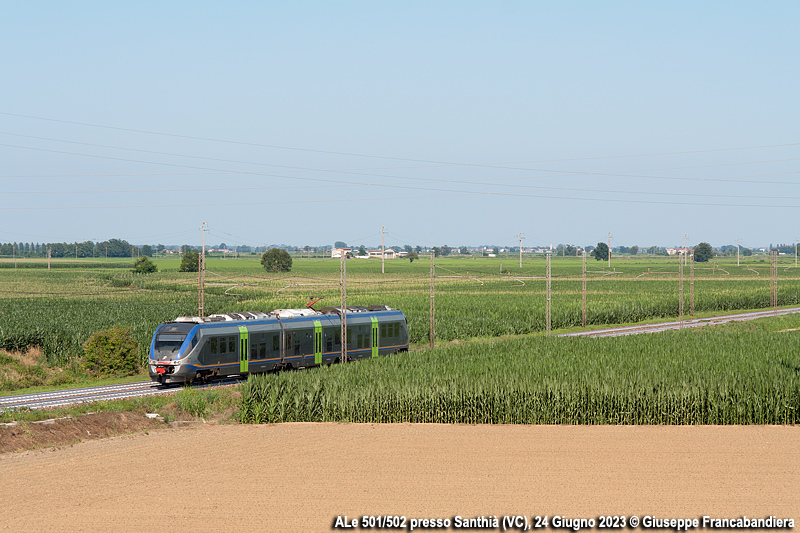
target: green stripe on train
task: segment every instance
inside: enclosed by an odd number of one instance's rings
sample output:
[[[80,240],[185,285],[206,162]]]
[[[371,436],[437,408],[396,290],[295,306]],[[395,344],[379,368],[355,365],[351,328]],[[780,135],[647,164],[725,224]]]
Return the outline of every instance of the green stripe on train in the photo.
[[[239,326],[240,336],[240,351],[239,355],[240,359],[240,373],[249,372],[249,340],[247,328],[244,326]]]
[[[379,343],[379,329],[377,317],[371,316],[372,326],[372,358],[378,357]]]
[[[322,325],[320,321],[314,321],[315,334],[314,339],[315,364],[322,364],[322,352],[323,338]]]

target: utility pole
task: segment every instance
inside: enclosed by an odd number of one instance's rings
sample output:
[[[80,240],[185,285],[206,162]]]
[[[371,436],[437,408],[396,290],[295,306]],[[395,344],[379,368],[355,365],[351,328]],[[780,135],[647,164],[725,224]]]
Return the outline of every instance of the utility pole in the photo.
[[[740,240],[741,239],[737,238],[737,267],[741,266],[740,265]]]
[[[684,265],[688,265],[688,234],[685,233],[684,254]]]
[[[346,363],[348,358],[347,351],[347,317],[346,270],[346,253],[343,249],[340,255],[341,259],[340,268],[340,314],[341,330],[340,334],[341,340],[341,362]]]
[[[519,264],[520,270],[522,267],[522,241],[524,237],[524,233],[521,232],[518,236],[519,238]]]
[[[690,316],[694,316],[694,252],[692,248],[691,258],[689,263],[690,265]]]
[[[778,258],[778,252],[777,251],[770,251],[770,266],[771,278],[770,282],[771,296],[771,305],[773,308],[774,314],[777,315],[778,298],[777,289],[777,276],[778,268],[777,264]]]
[[[385,235],[386,231],[384,226],[383,225],[381,229],[382,241],[382,248],[381,246],[382,254],[382,274],[386,273],[385,272]]]
[[[430,347],[435,349],[435,254],[431,252],[430,259]]]
[[[608,266],[610,269],[611,265],[611,249],[610,244],[611,234],[612,233],[608,232],[608,244],[607,242],[608,250]]]
[[[199,316],[204,318],[204,285],[205,263],[205,234],[208,230],[206,228],[206,222],[202,222],[201,230],[202,236],[202,244],[201,253],[199,259]]]
[[[796,240],[795,247],[795,268],[797,268],[798,264],[798,256],[797,252],[798,244],[798,240],[796,237],[795,242]]]
[[[582,326],[586,328],[587,314],[587,256],[585,248],[582,255]]]
[[[678,307],[679,315],[680,329],[683,329],[684,311],[684,291],[683,287],[684,277],[684,262],[683,258],[679,257],[679,303]]]
[[[47,252],[48,270],[49,272],[51,267],[51,265],[50,267],[51,253],[51,249],[48,245]]]
[[[546,255],[546,334],[549,336],[551,332],[551,257],[552,253],[548,251]]]

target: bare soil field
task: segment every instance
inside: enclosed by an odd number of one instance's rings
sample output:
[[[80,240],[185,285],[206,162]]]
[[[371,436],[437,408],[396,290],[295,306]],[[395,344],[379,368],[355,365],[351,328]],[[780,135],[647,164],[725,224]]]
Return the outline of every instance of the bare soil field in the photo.
[[[678,517],[800,517],[800,428],[775,426],[510,426],[330,424],[299,423],[255,426],[210,424],[186,429],[166,429],[85,442],[63,448],[0,454],[0,483],[3,507],[0,517],[1,531],[332,531],[336,516],[399,515],[411,518],[442,518],[515,515],[584,518],[606,515]]]

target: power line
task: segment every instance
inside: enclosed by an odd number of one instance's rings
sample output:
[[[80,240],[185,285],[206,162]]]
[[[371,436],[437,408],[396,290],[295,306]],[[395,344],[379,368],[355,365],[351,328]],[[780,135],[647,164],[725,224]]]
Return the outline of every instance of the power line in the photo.
[[[303,200],[286,200],[263,202],[216,202],[210,203],[164,204],[112,205],[88,206],[56,206],[0,207],[0,210],[13,211],[49,210],[102,209],[181,208],[190,207],[256,206],[272,205],[342,203],[347,202],[363,202],[461,197],[468,196],[502,196],[598,202],[611,202],[631,204],[675,205],[717,207],[785,208],[797,208],[799,205],[714,203],[700,202],[673,202],[665,201],[583,198],[549,195],[490,192],[459,192],[459,193],[431,195],[331,199]]]
[[[113,130],[203,141],[256,147],[308,152],[345,156],[404,161],[441,164],[446,165],[485,166],[477,163],[458,163],[430,160],[406,158],[315,149],[258,143],[178,134],[111,126],[84,122],[64,120],[0,111],[0,115],[75,125]],[[781,144],[759,145],[744,147],[735,147],[681,151],[661,152],[627,155],[600,156],[529,161],[513,161],[500,164],[520,164],[536,162],[583,161],[587,160],[644,157],[706,153],[798,146],[800,143],[783,143]]]

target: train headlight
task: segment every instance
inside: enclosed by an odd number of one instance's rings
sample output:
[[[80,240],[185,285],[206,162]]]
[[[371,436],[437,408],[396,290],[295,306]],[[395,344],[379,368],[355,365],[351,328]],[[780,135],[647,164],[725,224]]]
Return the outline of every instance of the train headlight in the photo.
[[[156,366],[154,365],[150,365],[150,369],[151,373],[156,373]]]

